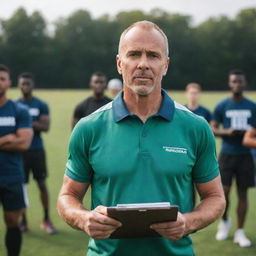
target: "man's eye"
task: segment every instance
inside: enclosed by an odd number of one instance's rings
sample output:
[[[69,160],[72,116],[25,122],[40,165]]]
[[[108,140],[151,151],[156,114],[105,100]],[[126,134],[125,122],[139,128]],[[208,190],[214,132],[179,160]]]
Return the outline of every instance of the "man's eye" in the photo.
[[[152,53],[148,55],[153,58],[158,58],[158,55],[156,54]]]
[[[133,52],[134,53],[130,53],[129,56],[134,57],[135,56],[139,56],[139,53]]]

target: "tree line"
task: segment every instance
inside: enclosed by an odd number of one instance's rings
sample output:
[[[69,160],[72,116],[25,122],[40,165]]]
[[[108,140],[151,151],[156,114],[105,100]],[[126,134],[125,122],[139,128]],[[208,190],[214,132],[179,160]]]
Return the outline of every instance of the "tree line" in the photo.
[[[192,26],[192,16],[169,13],[161,9],[154,9],[147,13],[137,10],[121,12],[114,16],[104,15],[94,19],[88,10],[79,10],[64,18],[59,19],[54,23],[54,27],[49,33],[49,25],[40,12],[36,11],[29,15],[24,8],[18,8],[9,19],[0,19],[0,63],[6,64],[11,70],[13,81],[15,85],[17,75],[22,72],[31,72],[35,75],[37,86],[41,88],[86,88],[91,74],[96,71],[105,72],[109,79],[119,76],[116,70],[115,57],[117,53],[118,43],[121,32],[132,23],[139,20],[149,20],[159,25],[164,31],[169,39],[169,43],[171,64],[167,76],[163,79],[163,84],[166,89],[183,90],[186,84],[190,82],[199,82],[204,90],[227,90],[227,74],[232,69],[241,69],[246,73],[249,89],[256,89],[256,8],[242,10],[232,19],[225,16],[211,18],[196,26]]]

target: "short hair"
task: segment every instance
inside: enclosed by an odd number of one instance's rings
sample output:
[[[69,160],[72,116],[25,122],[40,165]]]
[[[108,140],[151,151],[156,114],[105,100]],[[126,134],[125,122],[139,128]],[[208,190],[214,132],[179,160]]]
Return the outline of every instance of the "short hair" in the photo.
[[[135,27],[139,27],[146,30],[150,30],[154,29],[158,31],[163,37],[166,45],[166,56],[170,55],[169,54],[169,52],[168,39],[166,35],[160,27],[154,23],[146,20],[142,20],[144,21],[139,21],[134,23],[127,28],[123,31],[120,37],[118,51],[119,55],[121,51],[121,43],[126,34],[133,28]]]
[[[107,79],[106,75],[102,72],[98,71],[93,73],[92,72],[91,78],[94,76],[101,77],[105,77],[103,78]]]
[[[231,75],[241,75],[245,76],[245,74],[242,70],[238,69],[233,69],[235,70],[231,70],[229,73],[229,77]]]
[[[26,72],[21,73],[18,77],[18,79],[22,78],[26,78],[31,79],[34,83],[34,77],[32,73]]]
[[[3,64],[0,64],[0,72],[5,72],[9,74],[10,76],[10,71],[8,67]]]
[[[194,88],[199,90],[200,91],[201,91],[201,87],[200,84],[196,83],[192,82],[194,83],[191,83],[187,84],[186,88],[185,89],[187,92],[190,88]]]

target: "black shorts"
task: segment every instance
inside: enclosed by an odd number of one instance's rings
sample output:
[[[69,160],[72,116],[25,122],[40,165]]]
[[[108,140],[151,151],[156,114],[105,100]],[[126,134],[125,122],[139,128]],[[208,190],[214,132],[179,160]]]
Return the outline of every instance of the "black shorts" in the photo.
[[[231,187],[233,178],[236,178],[236,182],[238,187],[244,189],[255,186],[254,173],[254,166],[253,159],[251,154],[237,155],[233,155],[222,153],[221,153],[219,157],[219,164],[222,182],[223,185],[226,186]]]
[[[18,210],[24,208],[28,206],[28,200],[27,195],[26,188],[25,184],[19,183],[10,183],[6,184],[0,184],[0,202],[3,206],[4,211],[13,211]]]
[[[33,178],[38,181],[44,180],[47,176],[46,158],[44,150],[30,150],[32,151],[27,151],[23,153],[23,158],[25,177],[25,182],[28,183],[29,181],[29,176],[31,170],[33,174]]]

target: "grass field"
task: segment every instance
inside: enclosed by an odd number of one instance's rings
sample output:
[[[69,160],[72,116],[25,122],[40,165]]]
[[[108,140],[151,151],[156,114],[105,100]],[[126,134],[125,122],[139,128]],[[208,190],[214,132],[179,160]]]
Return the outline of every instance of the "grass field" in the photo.
[[[76,104],[88,95],[88,91],[74,90],[37,90],[35,95],[47,101],[51,110],[51,118],[52,122],[50,132],[44,135],[45,144],[48,160],[49,177],[47,181],[51,197],[51,214],[53,222],[59,230],[58,234],[51,236],[44,233],[39,227],[42,217],[42,213],[41,206],[39,202],[39,195],[35,183],[31,181],[28,187],[30,206],[28,209],[28,214],[30,231],[23,236],[22,256],[63,256],[69,255],[76,256],[85,255],[88,240],[88,236],[81,232],[73,230],[58,217],[56,210],[56,200],[62,181],[67,154],[67,145],[71,129],[70,123],[73,110]],[[222,242],[215,241],[216,223],[197,233],[192,236],[194,243],[196,255],[217,256],[242,256],[240,255],[252,256],[256,256],[256,199],[256,189],[250,189],[250,208],[246,225],[246,232],[253,242],[252,248],[242,249],[232,243],[232,236],[229,240]],[[216,102],[217,102],[229,94],[223,93],[203,93],[201,103],[212,110]],[[4,227],[2,219],[2,208],[0,214],[0,256],[5,255],[4,242]],[[181,92],[170,92],[171,97],[175,100],[183,104],[185,103],[184,94]],[[231,216],[235,225],[235,212],[236,198],[235,191],[233,189],[231,203]],[[15,88],[9,92],[10,98],[16,99],[20,94]],[[251,92],[246,95],[255,101],[256,99],[256,92]],[[89,208],[89,198],[87,195],[84,203]],[[219,140],[216,147],[219,149]],[[234,224],[232,231],[235,229]]]

